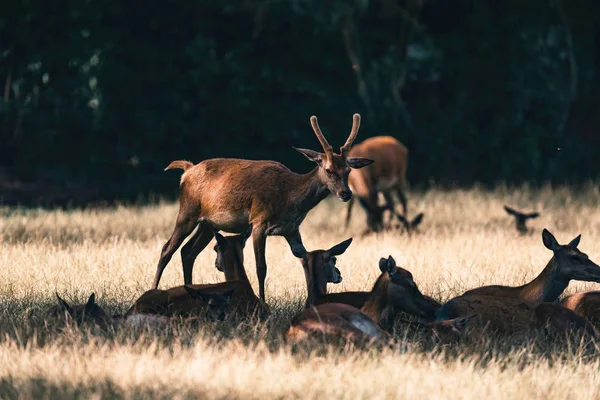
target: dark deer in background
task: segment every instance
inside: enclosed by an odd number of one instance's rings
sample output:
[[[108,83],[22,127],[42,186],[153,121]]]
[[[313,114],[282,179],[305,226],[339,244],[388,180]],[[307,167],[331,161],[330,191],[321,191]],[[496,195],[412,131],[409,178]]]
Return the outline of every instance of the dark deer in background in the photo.
[[[207,160],[195,165],[186,161],[174,161],[166,169],[180,168],[184,170],[180,184],[180,207],[173,233],[162,249],[152,288],[157,288],[163,271],[174,253],[184,240],[198,226],[197,231],[181,250],[185,284],[191,284],[193,265],[198,254],[203,250],[213,237],[213,228],[227,232],[242,233],[249,225],[253,226],[252,234],[259,285],[260,299],[265,300],[265,281],[267,270],[265,251],[267,236],[282,236],[291,244],[302,244],[299,228],[307,213],[331,192],[344,202],[352,199],[352,193],[348,185],[348,176],[351,168],[361,168],[371,164],[373,160],[349,157],[349,152],[359,130],[360,115],[355,113],[350,135],[338,154],[335,153],[321,132],[315,115],[310,118],[311,125],[323,148],[323,153],[305,149],[295,149],[318,165],[309,173],[302,175],[294,173],[278,162],[220,158]]]
[[[419,214],[412,219],[413,220],[408,221],[405,216],[399,215],[401,214],[396,214],[399,221],[400,221],[401,225],[406,231],[410,236],[413,232],[418,232],[418,227],[421,223],[424,216],[424,213],[419,213]]]
[[[540,215],[538,212],[528,213],[524,213],[513,209],[506,205],[505,204],[504,208],[507,213],[515,218],[516,226],[517,231],[521,234],[525,234],[529,232],[529,231],[526,225],[527,220],[536,218]]]
[[[402,204],[404,216],[407,212],[407,201],[405,191],[408,149],[396,139],[390,136],[378,136],[367,139],[353,147],[350,151],[350,157],[364,157],[374,160],[373,165],[350,173],[348,184],[366,212],[368,229],[372,231],[380,231],[383,227],[383,214],[385,210],[390,210],[392,215],[397,214],[392,194],[396,194]],[[351,217],[353,199],[348,204],[345,226],[348,227]],[[378,193],[382,193],[386,201],[386,206],[378,206]]]

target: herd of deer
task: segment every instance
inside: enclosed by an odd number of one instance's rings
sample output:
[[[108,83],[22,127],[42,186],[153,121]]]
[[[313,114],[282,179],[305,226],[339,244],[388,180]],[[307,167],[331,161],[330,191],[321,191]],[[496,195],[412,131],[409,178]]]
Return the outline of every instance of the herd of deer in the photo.
[[[264,320],[271,313],[265,301],[265,281],[267,270],[265,251],[267,236],[283,236],[304,268],[307,287],[305,310],[293,318],[285,334],[286,341],[294,343],[313,337],[339,338],[361,342],[391,343],[394,323],[400,311],[416,317],[422,322],[410,322],[439,339],[456,338],[469,332],[508,334],[533,332],[560,333],[575,331],[595,337],[594,321],[600,317],[600,292],[579,293],[557,301],[571,280],[600,282],[600,267],[577,248],[580,236],[561,246],[550,232],[544,228],[542,235],[543,245],[554,253],[546,267],[534,280],[520,287],[486,286],[473,289],[443,304],[421,293],[410,272],[398,266],[391,256],[379,260],[380,273],[370,292],[327,293],[327,284],[342,282],[342,275],[335,263],[353,241],[348,239],[326,250],[306,251],[298,228],[309,211],[331,193],[349,204],[346,219],[348,225],[354,193],[366,212],[369,230],[383,229],[383,214],[388,209],[410,233],[416,228],[424,215],[408,221],[406,196],[404,190],[408,150],[393,137],[373,137],[352,148],[360,126],[360,116],[355,113],[350,136],[336,154],[325,138],[314,116],[309,119],[324,152],[296,148],[317,166],[305,175],[296,174],[277,162],[234,159],[210,159],[195,165],[186,161],[174,161],[166,169],[178,168],[184,170],[180,184],[180,206],[174,231],[162,249],[152,289],[144,293],[123,316],[110,316],[96,304],[93,294],[85,305],[71,306],[58,296],[59,303],[48,312],[55,316],[65,315],[77,321],[92,321],[100,325],[170,324],[175,318],[236,322]],[[215,237],[216,268],[225,274],[225,282],[214,284],[192,284],[192,272],[195,258]],[[184,285],[164,290],[158,288],[162,273],[175,251],[197,227],[196,232],[181,250]],[[259,287],[259,297],[254,292],[244,268],[243,249],[250,236],[253,243]],[[506,211],[516,218],[518,231],[527,232],[525,221],[538,215],[527,214],[505,207]],[[402,204],[404,215],[396,212],[392,193],[396,194]],[[379,193],[385,198],[385,206],[378,205]],[[224,237],[219,231],[231,232],[236,235]]]

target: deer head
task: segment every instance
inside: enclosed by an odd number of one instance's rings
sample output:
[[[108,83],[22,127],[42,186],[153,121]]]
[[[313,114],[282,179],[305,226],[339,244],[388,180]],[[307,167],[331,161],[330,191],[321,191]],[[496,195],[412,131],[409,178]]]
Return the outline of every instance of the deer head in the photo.
[[[319,126],[318,121],[316,116],[311,116],[310,121],[313,129],[323,149],[323,153],[307,149],[295,148],[308,159],[316,163],[319,168],[318,174],[321,181],[328,189],[332,193],[345,202],[349,201],[353,195],[348,185],[348,176],[351,169],[358,169],[372,164],[373,160],[362,158],[348,157],[348,153],[352,145],[356,138],[359,128],[361,119],[359,114],[354,114],[351,132],[346,142],[340,149],[340,154],[334,153],[332,148],[325,138]]]
[[[436,308],[433,307],[432,303],[425,298],[416,285],[410,272],[402,268],[396,266],[396,262],[391,255],[387,258],[380,258],[379,265],[381,272],[389,277],[389,285],[387,285],[387,297],[390,305],[410,314],[422,317],[429,320],[434,319]]]
[[[546,248],[553,251],[554,255],[551,261],[554,265],[555,271],[559,276],[566,280],[575,280],[595,282],[600,282],[600,266],[590,260],[588,256],[577,248],[580,241],[581,235],[579,235],[566,245],[560,245],[552,234],[545,228],[542,233],[543,242]]]
[[[211,320],[218,321],[223,321],[225,318],[229,310],[229,306],[231,297],[236,289],[232,289],[225,292],[210,292],[200,289],[195,289],[185,285],[184,288],[192,298],[200,300],[207,305],[207,315]]]
[[[398,213],[396,213],[396,215],[401,224],[409,235],[410,235],[414,232],[418,232],[418,227],[421,223],[423,219],[424,215],[424,213],[420,213],[416,216],[410,221],[404,216]]]
[[[218,254],[215,261],[215,267],[221,272],[226,272],[226,266],[232,261],[228,261],[228,257],[234,257],[239,264],[243,266],[243,249],[247,240],[252,235],[252,223],[243,234],[224,237],[217,230],[213,229],[213,233],[217,242],[214,247],[214,251]]]
[[[527,213],[523,213],[516,210],[504,204],[504,208],[507,213],[515,218],[517,231],[525,235],[528,231],[526,224],[527,220],[536,218],[539,216],[539,212]]]
[[[95,295],[93,292],[89,297],[85,305],[70,305],[57,294],[58,305],[51,307],[48,311],[48,316],[52,318],[66,318],[67,321],[72,321],[79,325],[86,323],[90,323],[98,325],[105,328],[113,324],[113,320],[99,305],[95,303]]]

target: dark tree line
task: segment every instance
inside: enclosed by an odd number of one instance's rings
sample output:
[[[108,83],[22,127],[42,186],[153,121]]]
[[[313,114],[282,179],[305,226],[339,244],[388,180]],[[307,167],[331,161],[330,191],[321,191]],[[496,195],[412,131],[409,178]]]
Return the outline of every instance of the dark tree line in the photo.
[[[10,191],[28,187],[17,200],[28,202],[51,196],[48,186],[64,197],[89,194],[88,198],[133,198],[139,193],[176,193],[178,178],[161,171],[171,160],[185,158],[196,162],[210,157],[236,157],[279,160],[300,173],[311,168],[290,146],[319,148],[307,119],[315,113],[331,143],[342,143],[348,133],[354,111],[364,116],[359,138],[391,133],[410,148],[409,179],[413,184],[488,182],[579,182],[600,177],[596,154],[600,139],[600,3],[593,0],[504,0],[306,0],[156,1],[109,0],[57,1],[25,0],[0,4],[0,197],[13,202]]]

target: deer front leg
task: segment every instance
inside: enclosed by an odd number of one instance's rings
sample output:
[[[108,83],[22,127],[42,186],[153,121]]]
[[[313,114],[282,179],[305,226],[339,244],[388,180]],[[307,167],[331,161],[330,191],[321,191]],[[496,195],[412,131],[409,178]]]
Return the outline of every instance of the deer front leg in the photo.
[[[260,297],[263,302],[265,301],[265,282],[267,271],[266,259],[265,255],[266,239],[266,234],[263,227],[257,226],[252,232],[253,244],[256,264],[257,276],[259,283],[259,293]]]
[[[302,242],[302,239],[298,228],[296,230],[290,233],[291,234],[284,235],[284,237],[288,243],[293,253],[295,252],[297,253],[299,249],[304,254],[307,252]]]

